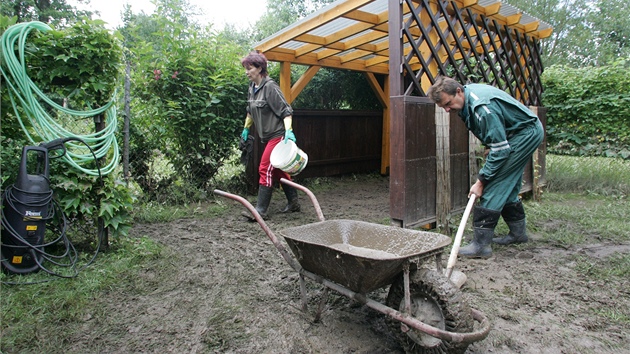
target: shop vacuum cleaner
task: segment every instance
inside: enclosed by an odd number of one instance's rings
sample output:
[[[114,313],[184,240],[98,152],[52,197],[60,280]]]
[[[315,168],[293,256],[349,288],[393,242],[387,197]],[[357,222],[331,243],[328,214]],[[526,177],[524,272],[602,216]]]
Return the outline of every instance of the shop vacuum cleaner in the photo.
[[[0,257],[2,270],[10,274],[26,274],[39,270],[44,256],[45,239],[47,226],[53,219],[55,207],[53,203],[53,193],[50,187],[49,174],[49,151],[57,149],[65,149],[64,144],[66,139],[57,139],[50,142],[36,146],[27,146],[23,147],[17,178],[14,184],[6,188],[2,196],[2,208]]]

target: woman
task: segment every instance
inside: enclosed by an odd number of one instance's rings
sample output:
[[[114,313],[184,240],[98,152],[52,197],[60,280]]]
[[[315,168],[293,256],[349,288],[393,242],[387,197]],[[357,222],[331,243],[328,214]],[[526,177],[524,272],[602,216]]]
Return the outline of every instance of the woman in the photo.
[[[263,219],[268,219],[267,210],[271,200],[274,183],[278,182],[280,178],[291,179],[287,173],[272,166],[270,160],[272,150],[279,143],[285,143],[289,140],[296,141],[292,128],[292,108],[286,100],[277,83],[268,77],[266,56],[258,52],[252,52],[240,61],[246,70],[246,74],[250,82],[248,94],[247,114],[242,134],[242,138],[246,141],[248,137],[250,127],[254,125],[258,136],[265,145],[259,167],[259,185],[256,210]],[[283,213],[300,211],[297,192],[293,187],[281,184],[288,201],[286,207],[279,212]],[[251,221],[256,220],[249,212],[242,213]]]

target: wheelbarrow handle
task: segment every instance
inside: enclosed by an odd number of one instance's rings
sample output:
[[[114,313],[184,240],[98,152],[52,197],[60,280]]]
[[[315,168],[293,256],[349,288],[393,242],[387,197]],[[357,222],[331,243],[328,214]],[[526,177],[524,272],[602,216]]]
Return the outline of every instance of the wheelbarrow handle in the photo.
[[[280,182],[302,191],[308,195],[316,211],[319,221],[325,221],[325,219],[320,206],[314,194],[307,188],[301,185],[281,177]]]
[[[471,194],[467,205],[463,215],[458,229],[456,235],[451,251],[447,265],[446,274],[446,278],[450,279],[454,266],[456,262],[464,230],[471,211],[473,207],[476,198],[476,194]]]
[[[300,264],[292,257],[290,255],[286,248],[282,244],[278,238],[265,222],[263,218],[259,214],[256,210],[254,206],[246,199],[240,196],[233,194],[217,189],[216,188],[213,192],[218,195],[239,202],[249,210],[255,218],[258,223],[266,234],[270,240],[281,254],[281,255],[294,270],[301,272],[302,268]]]

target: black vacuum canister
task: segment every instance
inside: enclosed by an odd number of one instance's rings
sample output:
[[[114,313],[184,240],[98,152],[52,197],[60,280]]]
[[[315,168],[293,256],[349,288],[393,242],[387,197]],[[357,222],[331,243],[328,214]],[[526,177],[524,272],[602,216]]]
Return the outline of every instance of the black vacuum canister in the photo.
[[[6,189],[3,195],[2,227],[1,238],[1,263],[3,270],[10,273],[23,274],[29,273],[39,270],[38,261],[41,265],[44,239],[52,201],[52,193],[49,183],[49,171],[48,148],[33,146],[24,146],[17,179],[13,186]]]

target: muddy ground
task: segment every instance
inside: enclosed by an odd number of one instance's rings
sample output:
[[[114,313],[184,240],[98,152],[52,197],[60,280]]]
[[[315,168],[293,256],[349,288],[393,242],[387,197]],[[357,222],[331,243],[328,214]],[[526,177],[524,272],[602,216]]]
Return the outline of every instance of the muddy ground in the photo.
[[[298,276],[283,259],[257,223],[245,222],[239,214],[245,208],[230,200],[219,200],[232,208],[227,217],[218,218],[184,219],[162,224],[135,225],[133,237],[149,236],[166,246],[163,256],[171,259],[169,266],[146,267],[136,282],[136,287],[112,290],[106,300],[107,316],[86,317],[83,334],[69,350],[73,352],[139,353],[403,353],[402,349],[387,326],[385,316],[334,292],[330,292],[319,323],[313,320],[323,287],[315,283],[308,282],[309,312],[301,312]],[[494,257],[488,260],[459,260],[457,265],[469,278],[462,291],[472,307],[486,314],[493,325],[487,339],[470,345],[468,353],[630,353],[630,329],[607,320],[615,310],[630,307],[628,284],[611,283],[605,279],[590,280],[579,277],[574,260],[576,255],[601,259],[616,251],[629,252],[629,246],[597,244],[566,248],[546,243],[535,233],[529,233],[533,241],[524,246],[495,248]],[[389,220],[388,179],[379,176],[356,180],[350,177],[332,179],[316,194],[326,219],[346,219],[385,223]],[[303,212],[286,215],[274,213],[285,203],[281,191],[276,189],[272,203],[272,218],[267,222],[272,232],[317,221],[314,209],[302,198]],[[384,303],[388,289],[381,289],[368,294],[373,299]],[[561,227],[562,220],[548,220],[549,227]]]

